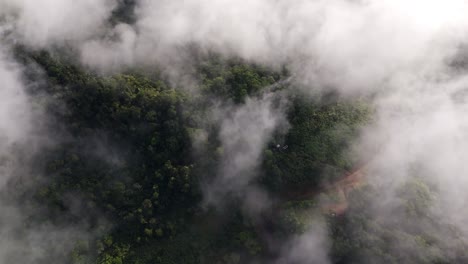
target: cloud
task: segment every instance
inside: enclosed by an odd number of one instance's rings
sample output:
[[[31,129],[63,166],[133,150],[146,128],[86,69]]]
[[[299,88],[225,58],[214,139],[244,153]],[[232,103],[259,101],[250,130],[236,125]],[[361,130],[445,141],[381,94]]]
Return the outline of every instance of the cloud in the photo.
[[[48,211],[24,198],[20,199],[21,194],[32,184],[40,179],[41,170],[31,164],[44,148],[53,142],[43,125],[47,119],[41,104],[37,103],[35,98],[29,95],[28,88],[32,84],[26,81],[23,75],[24,68],[14,61],[11,57],[7,56],[11,51],[3,47],[0,51],[0,192],[0,237],[0,263],[54,263],[61,264],[69,261],[71,251],[79,240],[88,241],[96,232],[87,225],[86,220],[70,223],[49,219],[41,221],[34,221],[38,215],[46,216]],[[68,206],[73,207],[73,203],[77,205],[78,199],[70,198]],[[61,216],[65,219],[69,215],[65,213]],[[75,205],[76,213],[80,210]],[[25,192],[26,197],[31,194]]]
[[[21,79],[21,72],[18,65],[7,58],[3,50],[0,50],[0,78],[2,82],[0,89],[1,102],[0,107],[0,145],[1,155],[8,157],[11,153],[14,147],[19,144],[27,144],[34,127],[33,122],[34,115],[31,102],[29,97],[24,90],[24,85]],[[2,188],[10,176],[8,172],[1,176],[1,186]]]
[[[257,98],[247,98],[245,103],[238,106],[223,105],[219,108],[214,109],[215,120],[219,122],[220,127],[219,136],[222,151],[220,165],[218,172],[217,177],[205,187],[206,201],[207,205],[212,205],[223,206],[226,198],[236,198],[242,201],[246,210],[258,212],[265,208],[269,203],[269,199],[263,191],[259,187],[255,187],[255,181],[264,148],[275,131],[287,128],[288,124],[285,114],[285,109],[287,105],[287,101],[280,96],[271,93],[267,93]]]
[[[351,1],[340,0],[324,1],[277,1],[255,0],[240,4],[232,0],[207,1],[199,0],[177,1],[141,1],[137,4],[135,25],[118,25],[111,34],[117,41],[95,40],[81,47],[83,62],[91,67],[106,68],[110,65],[156,64],[162,67],[179,55],[179,48],[193,44],[203,50],[211,50],[223,54],[270,66],[287,65],[297,85],[311,94],[334,90],[344,97],[372,96],[376,112],[375,122],[364,129],[359,154],[364,159],[375,156],[370,166],[369,180],[379,188],[382,197],[374,199],[376,206],[381,208],[373,217],[392,217],[384,212],[398,199],[398,187],[412,177],[414,164],[419,164],[426,173],[423,178],[438,185],[442,211],[433,212],[434,216],[465,231],[468,215],[460,213],[466,202],[466,168],[464,160],[468,142],[466,136],[466,103],[463,96],[467,82],[462,69],[454,69],[450,63],[464,51],[460,50],[467,41],[468,3],[462,0],[434,1],[379,1],[375,0]],[[220,135],[226,150],[218,184],[211,186],[210,192],[217,193],[217,186],[226,186],[236,191],[247,187],[252,179],[248,172],[256,166],[261,147],[272,132],[267,129],[258,129],[266,133],[254,133],[250,122],[226,120]],[[393,221],[403,222],[408,220],[398,215]],[[250,110],[247,116],[255,118],[257,111]],[[243,142],[249,143],[253,148],[243,147]]]
[[[326,226],[324,222],[317,219],[311,219],[314,223],[304,233],[293,238],[290,241],[286,242],[282,249],[281,256],[274,262],[277,264],[303,264],[307,263],[314,264],[323,264],[332,263],[329,258],[328,252],[326,249],[330,247],[329,243],[329,239]]]
[[[468,7],[465,1],[457,0],[441,2],[436,0],[410,3],[402,1],[348,1],[344,0],[322,1],[284,1],[254,0],[242,5],[232,0],[208,1],[204,0],[148,1],[142,0],[137,3],[135,25],[116,25],[111,34],[113,41],[96,39],[82,46],[82,56],[84,63],[93,67],[102,68],[145,63],[158,64],[163,67],[174,57],[179,56],[179,48],[193,43],[203,50],[209,50],[272,66],[287,65],[299,81],[313,87],[333,87],[348,95],[357,91],[369,92],[396,75],[435,65],[456,49],[457,45],[465,36],[463,29],[468,21],[464,15]]]
[[[80,1],[66,0],[45,0],[41,1],[27,0],[1,0],[0,5],[0,21],[8,26],[13,38],[19,42],[35,48],[46,48],[55,45],[73,44],[81,42],[99,33],[104,29],[105,25],[117,3],[115,0],[84,0]]]
[[[380,187],[382,198],[374,201],[381,209],[373,217],[391,216],[382,212],[393,201],[398,200],[397,187],[413,176],[412,168],[415,163],[424,168],[424,178],[438,186],[441,209],[433,212],[434,217],[459,227],[467,236],[468,214],[462,213],[468,198],[465,191],[468,186],[466,161],[468,145],[467,132],[467,106],[464,94],[467,84],[466,69],[450,66],[456,57],[464,54],[463,46],[467,42],[468,4],[465,0],[314,0],[254,0],[241,2],[237,0],[139,0],[135,13],[135,23],[111,25],[106,22],[116,5],[115,1],[2,0],[0,4],[0,15],[4,31],[9,38],[32,47],[47,48],[56,45],[71,45],[80,51],[80,60],[89,67],[106,71],[116,71],[126,66],[143,65],[156,65],[176,71],[183,66],[187,52],[181,52],[187,45],[194,45],[203,51],[214,51],[226,56],[240,57],[248,61],[275,67],[287,65],[297,86],[312,94],[335,89],[344,97],[371,96],[376,110],[375,122],[364,129],[358,152],[362,159],[375,156],[370,166],[369,181]],[[252,184],[263,148],[275,129],[286,122],[283,108],[275,109],[270,94],[248,99],[244,105],[216,109],[224,119],[218,119],[221,129],[219,136],[223,147],[222,161],[217,178],[207,189],[207,201],[214,202],[229,193],[239,197],[249,196],[249,187],[254,188],[250,200],[268,199]],[[28,138],[30,131],[28,98],[22,91],[16,67],[2,60],[0,74],[5,84],[0,92],[7,101],[0,108],[0,143],[9,146]],[[320,245],[299,239],[295,248],[309,250],[309,246]],[[298,256],[297,263],[308,262]],[[394,218],[398,222],[407,220],[402,218]]]

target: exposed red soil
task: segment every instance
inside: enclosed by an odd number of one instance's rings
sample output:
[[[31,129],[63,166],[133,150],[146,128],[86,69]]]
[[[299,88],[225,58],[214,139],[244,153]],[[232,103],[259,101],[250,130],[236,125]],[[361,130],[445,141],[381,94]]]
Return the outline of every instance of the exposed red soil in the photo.
[[[364,165],[350,173],[346,173],[338,180],[332,183],[319,188],[315,187],[306,187],[299,189],[291,190],[282,194],[282,199],[286,201],[298,201],[314,199],[320,199],[319,196],[323,194],[326,196],[328,195],[337,198],[330,202],[319,201],[321,211],[326,214],[330,214],[334,216],[339,216],[345,214],[349,207],[349,205],[347,197],[349,192],[363,184],[366,175],[367,165]],[[275,220],[277,218],[279,211],[281,211],[279,207],[273,207],[271,213],[254,225],[258,235],[263,238],[266,243],[269,243],[274,240],[272,237],[272,230],[274,230]]]
[[[346,173],[343,177],[336,181],[330,184],[326,185],[319,189],[315,188],[311,188],[298,190],[293,192],[288,192],[283,195],[284,198],[289,201],[294,200],[298,201],[301,200],[305,200],[315,198],[322,194],[329,195],[334,195],[338,198],[336,202],[330,203],[326,203],[321,206],[323,212],[337,215],[341,215],[347,211],[349,205],[347,197],[350,191],[356,188],[363,183],[363,179],[365,178],[366,174],[367,164],[350,173]]]

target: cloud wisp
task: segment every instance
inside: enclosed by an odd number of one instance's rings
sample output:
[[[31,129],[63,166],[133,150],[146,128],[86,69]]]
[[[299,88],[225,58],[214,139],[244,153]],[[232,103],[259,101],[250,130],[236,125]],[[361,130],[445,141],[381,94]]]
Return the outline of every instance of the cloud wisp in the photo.
[[[53,0],[41,1],[42,8],[37,7],[37,1],[27,0],[16,1],[2,0],[0,4],[0,19],[6,39],[36,48],[51,48],[62,45],[69,45],[79,51],[81,62],[94,70],[115,71],[127,66],[142,65],[156,65],[176,73],[187,55],[179,50],[188,45],[195,45],[203,51],[214,51],[228,57],[235,56],[255,63],[276,67],[287,65],[298,87],[312,95],[331,90],[336,91],[343,97],[371,96],[376,109],[375,122],[364,129],[358,152],[364,159],[374,152],[379,154],[370,166],[369,181],[382,189],[382,199],[375,199],[376,207],[386,208],[398,200],[397,190],[399,185],[412,178],[412,168],[414,164],[424,168],[424,179],[438,185],[441,211],[435,209],[432,216],[458,227],[468,238],[468,214],[462,213],[468,199],[464,190],[468,189],[467,166],[464,160],[468,156],[467,115],[468,106],[464,95],[468,83],[464,66],[454,66],[453,62],[463,55],[468,36],[468,3],[463,0],[380,0],[306,0],[290,1],[254,0],[243,3],[233,0],[210,1],[206,0],[138,0],[135,12],[135,24],[107,24],[117,1],[63,1]],[[207,201],[215,201],[230,192],[238,196],[248,196],[251,183],[260,160],[263,148],[275,130],[286,122],[284,108],[274,108],[269,94],[246,100],[240,107],[227,107],[219,136],[224,149],[219,175],[206,191]],[[30,126],[30,103],[22,91],[21,77],[9,62],[1,60],[0,73],[4,84],[0,92],[9,100],[0,107],[0,143],[7,149],[28,137]],[[313,243],[306,238],[296,240],[305,245],[317,245],[324,251],[324,243]],[[268,198],[255,191],[251,195],[256,202]],[[392,217],[379,210],[373,217]],[[307,259],[302,257],[295,262],[307,264]],[[310,250],[308,246],[294,246],[298,249]],[[395,217],[394,221],[407,221]]]

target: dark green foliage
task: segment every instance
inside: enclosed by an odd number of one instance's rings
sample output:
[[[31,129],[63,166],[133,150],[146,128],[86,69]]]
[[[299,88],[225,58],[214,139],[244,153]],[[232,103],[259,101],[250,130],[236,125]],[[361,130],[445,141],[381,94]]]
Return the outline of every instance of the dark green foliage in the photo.
[[[116,9],[114,10],[113,15],[110,22],[115,24],[119,23],[123,23],[132,24],[135,22],[135,16],[134,11],[136,4],[136,0],[120,0],[118,5]]]
[[[271,145],[265,156],[265,180],[273,189],[290,188],[307,185],[315,186],[326,181],[332,181],[344,175],[345,171],[352,169],[354,162],[348,154],[351,142],[357,137],[360,127],[367,122],[370,116],[369,106],[362,102],[356,102],[332,103],[324,105],[319,105],[305,101],[301,99],[297,99],[290,110],[289,117],[291,128],[283,141],[279,139]]]
[[[168,87],[164,81],[154,81],[137,74],[124,74],[102,77],[89,73],[79,67],[44,53],[28,55],[44,70],[48,83],[44,91],[56,99],[48,105],[49,114],[54,117],[63,139],[59,144],[43,153],[48,179],[39,188],[36,196],[60,215],[69,212],[67,197],[72,195],[81,199],[88,210],[102,212],[107,219],[112,219],[112,230],[86,250],[77,247],[72,257],[77,264],[91,261],[90,256],[96,255],[99,263],[206,263],[208,256],[223,262],[260,254],[262,246],[251,227],[245,226],[240,213],[227,223],[225,228],[202,235],[203,225],[194,223],[194,214],[199,212],[200,192],[198,185],[200,174],[209,172],[200,169],[192,155],[190,134],[197,130],[198,120],[203,119],[203,108],[193,111],[189,110],[192,104],[196,107],[199,101],[193,101],[186,95]],[[236,62],[223,64],[221,74],[200,66],[207,92],[223,100],[241,103],[248,94],[260,93],[260,89],[273,83],[280,77],[266,70]],[[207,158],[211,160],[216,163],[216,153],[207,153]],[[211,215],[199,216],[201,222],[210,221]],[[211,144],[216,148],[217,142],[215,138]],[[220,81],[223,85],[215,86],[216,81]]]
[[[320,205],[320,190],[323,183],[333,183],[356,165],[349,153],[353,140],[357,138],[360,127],[368,122],[372,113],[365,101],[330,101],[322,104],[292,96],[288,112],[289,132],[275,136],[264,151],[258,184],[268,188],[272,195],[280,198],[265,215],[252,219],[246,216],[234,201],[227,202],[229,209],[218,214],[200,207],[201,197],[200,181],[216,174],[219,163],[220,143],[217,137],[218,127],[214,124],[207,124],[206,116],[213,98],[221,102],[243,103],[247,96],[257,96],[287,75],[237,60],[222,60],[216,57],[200,61],[196,67],[203,96],[193,96],[172,88],[159,76],[148,77],[135,73],[126,73],[110,76],[98,76],[64,60],[41,53],[25,56],[34,60],[44,71],[47,82],[43,92],[55,99],[47,103],[49,113],[57,124],[54,128],[60,140],[41,154],[40,163],[44,164],[47,177],[34,192],[34,199],[50,208],[50,218],[74,221],[83,216],[74,214],[68,200],[72,195],[81,201],[80,207],[87,212],[91,227],[102,231],[99,237],[90,241],[78,241],[70,257],[73,263],[119,264],[124,263],[146,264],[153,263],[248,263],[252,260],[267,264],[278,252],[269,247],[271,240],[284,241],[296,234],[306,232],[314,223],[311,219],[324,217]],[[331,253],[334,263],[362,263],[363,259],[371,263],[465,263],[466,259],[461,246],[456,257],[443,254],[452,245],[464,245],[454,229],[437,223],[427,213],[436,199],[435,191],[419,179],[414,179],[399,189],[400,200],[393,213],[409,219],[408,223],[421,223],[421,227],[398,225],[376,218],[369,207],[378,193],[369,185],[353,191],[348,196],[350,209],[341,217],[325,216],[333,240]],[[313,190],[306,200],[284,201],[283,193],[302,189]],[[202,156],[194,156],[192,137],[202,132],[207,133],[206,141],[202,142],[204,151]],[[453,238],[448,244],[426,230],[442,230]],[[107,225],[99,221],[102,215],[109,220]],[[401,248],[417,248],[414,253]]]
[[[52,96],[60,99],[65,105],[60,109],[51,104],[50,111],[69,133],[63,143],[52,149],[46,155],[48,160],[47,173],[51,177],[47,185],[40,188],[39,197],[63,210],[67,210],[64,200],[71,193],[75,193],[85,199],[90,206],[106,214],[109,219],[113,219],[113,236],[117,246],[112,243],[104,243],[101,263],[120,263],[129,250],[128,245],[144,243],[148,241],[165,239],[175,234],[188,218],[199,199],[196,188],[197,181],[192,174],[191,143],[182,107],[186,99],[183,95],[167,87],[164,83],[151,81],[142,76],[130,75],[119,75],[106,78],[85,73],[77,67],[59,62],[45,54],[35,56],[36,61],[45,69],[51,87],[56,87],[48,91]]]

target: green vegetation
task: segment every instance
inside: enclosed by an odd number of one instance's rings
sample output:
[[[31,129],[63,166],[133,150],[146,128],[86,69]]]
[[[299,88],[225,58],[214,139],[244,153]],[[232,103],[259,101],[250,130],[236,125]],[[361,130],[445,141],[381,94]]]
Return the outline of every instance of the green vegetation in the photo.
[[[366,123],[370,114],[369,107],[362,102],[346,103],[341,102],[322,105],[311,104],[300,98],[295,100],[288,116],[292,127],[281,145],[288,148],[277,151],[275,143],[266,151],[265,160],[266,182],[276,189],[287,187],[297,188],[307,185],[318,185],[326,181],[332,181],[342,176],[346,170],[351,170],[354,165],[346,151],[351,147],[352,139],[356,138],[359,127]]]
[[[109,76],[96,75],[70,62],[44,52],[30,53],[21,50],[18,54],[24,63],[36,63],[45,74],[46,84],[31,92],[47,95],[50,99],[43,102],[54,124],[49,127],[60,140],[37,157],[46,177],[31,190],[35,202],[46,205],[51,221],[57,221],[65,216],[67,221],[75,221],[85,216],[76,214],[70,206],[70,197],[79,197],[81,210],[89,213],[86,217],[92,230],[98,230],[98,237],[85,241],[77,241],[75,249],[70,256],[70,263],[120,264],[125,263],[145,264],[154,263],[245,263],[253,259],[267,262],[273,255],[264,234],[266,229],[276,239],[282,241],[295,234],[305,233],[312,223],[310,219],[322,214],[319,203],[321,196],[333,201],[333,193],[312,195],[297,201],[288,201],[284,193],[309,189],[316,193],[325,184],[334,182],[357,165],[348,152],[361,127],[370,120],[371,110],[364,100],[346,101],[331,100],[325,104],[303,99],[301,94],[291,94],[288,115],[290,130],[284,135],[275,135],[264,151],[257,184],[268,190],[273,196],[282,198],[260,219],[248,217],[232,202],[228,211],[220,213],[201,207],[202,195],[201,180],[213,177],[219,164],[220,145],[215,124],[206,124],[206,116],[212,99],[242,105],[247,96],[255,96],[288,77],[287,71],[276,71],[237,60],[223,60],[213,55],[196,63],[196,76],[202,96],[173,88],[163,76],[130,72]],[[331,257],[335,263],[357,263],[364,258],[374,263],[462,263],[463,257],[444,256],[444,248],[451,247],[423,229],[410,226],[395,226],[388,222],[371,217],[372,209],[367,207],[377,195],[371,186],[365,185],[349,192],[350,209],[342,216],[325,216],[333,238]],[[400,216],[412,218],[431,226],[430,230],[439,229],[449,232],[457,232],[445,226],[439,226],[426,214],[435,198],[434,191],[423,180],[413,180],[401,189],[402,202],[395,209]],[[193,137],[201,131],[207,131],[207,140],[203,142],[206,151],[202,157],[194,156]],[[415,247],[415,254],[393,255],[397,246]],[[431,254],[416,255],[421,247]],[[273,92],[285,89],[290,84],[282,84]]]
[[[332,226],[334,262],[339,263],[360,263],[361,259],[371,260],[376,263],[463,263],[467,261],[467,245],[462,236],[456,228],[443,223],[429,214],[429,210],[433,209],[436,190],[431,190],[430,185],[417,177],[410,180],[398,189],[400,197],[390,210],[381,213],[381,218],[371,217],[379,208],[372,207],[373,199],[378,196],[374,187],[367,185],[352,192],[349,196],[351,207],[342,219],[335,219]],[[407,221],[394,221],[403,218]]]

